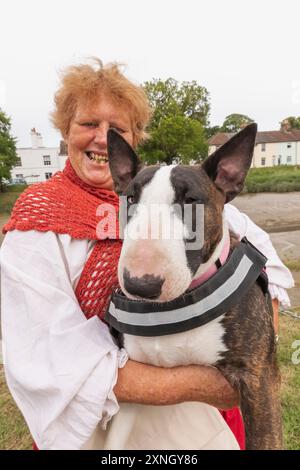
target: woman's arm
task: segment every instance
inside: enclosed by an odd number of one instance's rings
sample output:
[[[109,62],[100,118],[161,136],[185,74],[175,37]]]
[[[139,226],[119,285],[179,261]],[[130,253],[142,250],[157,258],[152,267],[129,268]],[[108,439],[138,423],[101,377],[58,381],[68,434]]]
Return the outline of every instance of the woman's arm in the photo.
[[[294,286],[294,281],[291,273],[287,267],[281,261],[272,243],[268,234],[258,226],[245,214],[241,212],[234,206],[230,204],[226,204],[224,208],[224,214],[230,230],[231,230],[241,238],[246,236],[250,242],[254,244],[267,258],[266,268],[269,280],[269,287],[271,295],[273,299],[277,298],[279,302],[288,307],[290,303],[288,295],[285,289],[290,288]]]
[[[168,405],[180,403],[188,401],[197,401],[206,403],[220,409],[229,409],[239,404],[239,395],[230,385],[221,373],[214,367],[194,365],[170,368],[162,368],[143,364],[130,360],[126,364],[124,368],[119,369],[118,380],[114,390],[118,401],[152,405]]]
[[[245,214],[241,212],[234,206],[230,204],[225,204],[224,213],[230,230],[237,234],[241,238],[245,236],[268,258],[266,266],[269,280],[269,289],[272,299],[273,313],[273,317],[275,334],[278,335],[279,327],[279,302],[284,306],[290,306],[290,301],[287,293],[285,289],[290,288],[294,286],[294,281],[290,272],[280,259],[272,243],[268,234],[258,226]]]

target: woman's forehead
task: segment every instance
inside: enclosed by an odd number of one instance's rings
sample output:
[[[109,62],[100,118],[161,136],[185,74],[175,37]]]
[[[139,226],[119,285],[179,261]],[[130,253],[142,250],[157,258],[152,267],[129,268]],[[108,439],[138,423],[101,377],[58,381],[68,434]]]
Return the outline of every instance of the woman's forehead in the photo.
[[[126,122],[130,122],[129,111],[128,109],[126,110],[124,103],[118,105],[115,100],[108,96],[101,96],[87,102],[88,101],[84,100],[78,102],[75,115],[76,118],[80,118],[99,119],[109,118],[109,120],[121,120]]]

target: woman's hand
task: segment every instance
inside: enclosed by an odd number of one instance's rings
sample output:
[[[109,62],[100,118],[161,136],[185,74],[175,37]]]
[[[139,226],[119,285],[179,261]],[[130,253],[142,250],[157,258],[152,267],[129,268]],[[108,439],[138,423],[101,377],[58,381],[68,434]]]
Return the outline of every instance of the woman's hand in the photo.
[[[151,405],[170,405],[185,402],[203,402],[221,409],[229,409],[239,404],[239,394],[231,386],[220,372],[216,368],[208,366],[193,365],[170,368],[163,368],[144,364],[129,360],[123,368],[119,369],[118,380],[113,390],[119,402],[128,402]]]

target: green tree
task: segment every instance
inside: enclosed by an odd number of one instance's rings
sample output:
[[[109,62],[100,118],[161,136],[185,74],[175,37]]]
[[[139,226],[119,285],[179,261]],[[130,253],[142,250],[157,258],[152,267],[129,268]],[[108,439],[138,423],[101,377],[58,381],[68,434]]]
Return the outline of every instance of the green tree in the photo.
[[[245,115],[234,113],[236,114],[231,114],[226,117],[221,127],[220,132],[224,132],[233,133],[237,132],[243,128],[244,126],[253,122],[254,122],[252,119]]]
[[[11,124],[10,119],[0,108],[0,192],[3,192],[5,188],[4,180],[7,180],[11,178],[11,170],[17,163],[18,159],[16,151],[16,139],[11,136]]]
[[[208,147],[206,140],[205,128],[209,125],[208,117],[210,108],[208,92],[206,88],[198,85],[195,81],[179,83],[172,78],[165,80],[157,79],[144,83],[144,87],[153,110],[153,116],[148,130],[150,134],[150,139],[139,148],[139,153],[144,160],[150,163],[163,162],[170,164],[174,158],[186,164],[191,160],[200,160],[206,156]]]
[[[300,129],[300,116],[296,117],[295,116],[292,116],[288,117],[283,121],[287,120],[289,123],[292,129]]]
[[[151,133],[151,139],[146,142],[139,151],[140,156],[149,163],[153,164],[159,161],[171,164],[174,159],[177,159],[184,164],[188,164],[190,160],[197,160],[207,154],[208,147],[206,141],[205,131],[202,125],[197,121],[179,114],[162,119],[160,125],[153,129]]]

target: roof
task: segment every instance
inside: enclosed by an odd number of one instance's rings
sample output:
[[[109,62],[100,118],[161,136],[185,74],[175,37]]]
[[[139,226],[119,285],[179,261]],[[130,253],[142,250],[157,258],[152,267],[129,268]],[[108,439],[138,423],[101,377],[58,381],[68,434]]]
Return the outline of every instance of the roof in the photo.
[[[209,145],[215,145],[217,146],[222,145],[228,141],[234,134],[235,133],[226,133],[220,132],[212,136],[208,141]]]
[[[300,141],[300,130],[296,129],[293,129],[285,132],[280,130],[276,131],[269,131],[257,132],[256,139],[256,144],[265,143],[270,143],[291,142]],[[209,139],[209,145],[213,145],[218,146],[222,145],[228,141],[235,133],[218,133]]]
[[[270,131],[258,132],[257,134],[256,143],[274,143],[287,142],[300,141],[300,130],[296,129],[291,129],[293,130],[287,131],[285,132],[280,130],[278,131]]]

